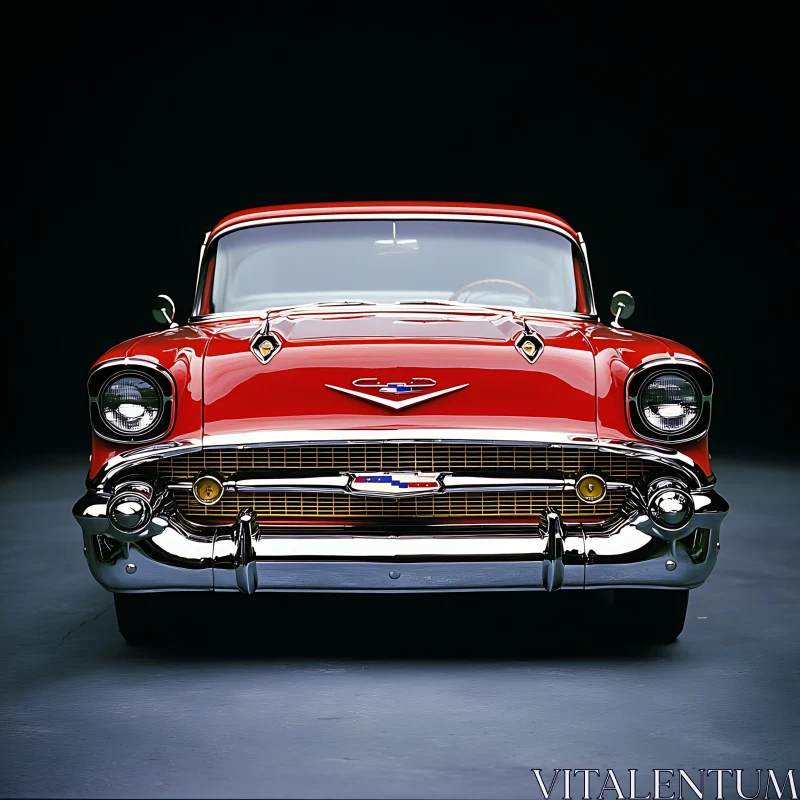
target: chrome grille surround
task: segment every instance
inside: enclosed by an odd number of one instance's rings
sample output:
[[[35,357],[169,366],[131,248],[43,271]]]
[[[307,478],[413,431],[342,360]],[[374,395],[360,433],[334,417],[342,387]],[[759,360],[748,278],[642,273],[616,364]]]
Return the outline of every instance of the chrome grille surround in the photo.
[[[250,435],[212,436],[203,440],[177,441],[130,450],[109,460],[88,487],[97,492],[107,491],[122,479],[137,474],[173,488],[177,514],[202,526],[224,523],[248,503],[264,518],[277,519],[299,509],[299,518],[317,523],[338,518],[343,509],[356,525],[365,523],[370,518],[408,520],[415,518],[436,525],[436,518],[460,516],[475,525],[481,516],[490,524],[501,522],[500,517],[537,518],[547,504],[554,506],[567,520],[583,520],[601,528],[625,506],[625,500],[655,477],[678,476],[690,489],[708,489],[716,482],[685,455],[670,448],[630,441],[600,440],[593,437],[520,431],[415,430],[383,431],[262,431]],[[298,487],[311,475],[330,477],[348,471],[366,471],[423,470],[485,478],[489,476],[562,484],[561,488],[511,485],[482,489],[467,500],[458,490],[447,489],[440,495],[423,498],[358,498],[323,486],[313,489]],[[218,472],[225,482],[226,494],[218,506],[192,508],[188,489],[199,472]],[[609,480],[609,498],[599,505],[580,504],[574,493],[574,481],[580,474],[591,471]],[[245,483],[254,476],[276,485],[253,492]],[[462,439],[467,432],[477,438]]]
[[[606,478],[629,483],[646,483],[657,475],[644,460],[588,449],[525,445],[437,442],[373,442],[365,443],[283,445],[255,448],[215,448],[159,460],[155,466],[156,475],[175,487],[176,506],[186,519],[199,523],[214,520],[232,520],[242,509],[251,508],[262,518],[338,519],[342,520],[521,517],[536,518],[550,506],[567,519],[606,520],[622,508],[627,491],[616,489],[602,502],[594,505],[581,503],[574,491],[505,491],[452,492],[421,498],[362,497],[325,491],[289,491],[294,476],[315,474],[329,476],[347,472],[419,471],[452,473],[456,475],[553,476],[566,480],[587,472],[603,474]],[[272,491],[227,491],[221,502],[209,507],[196,502],[182,484],[207,471],[231,479],[253,476],[282,478],[285,485]]]

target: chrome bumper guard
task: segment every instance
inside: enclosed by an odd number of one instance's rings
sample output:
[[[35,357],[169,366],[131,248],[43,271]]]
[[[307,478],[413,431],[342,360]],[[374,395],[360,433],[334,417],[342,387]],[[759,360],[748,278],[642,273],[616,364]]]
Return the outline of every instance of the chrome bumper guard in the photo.
[[[92,574],[107,590],[122,592],[193,590],[254,592],[259,591],[357,592],[542,590],[641,587],[664,588],[693,588],[705,582],[716,562],[721,524],[729,505],[711,487],[688,492],[694,509],[688,524],[678,532],[659,526],[647,512],[647,502],[642,498],[605,527],[564,522],[555,509],[548,509],[538,524],[488,525],[467,529],[435,524],[419,534],[393,533],[395,529],[355,534],[344,528],[321,535],[306,527],[301,533],[259,524],[255,511],[243,510],[233,525],[199,529],[182,520],[173,510],[169,489],[150,494],[148,509],[137,532],[120,531],[106,513],[113,495],[91,490],[74,506],[73,513],[83,531],[86,557]],[[137,488],[128,484],[124,490],[129,494]]]

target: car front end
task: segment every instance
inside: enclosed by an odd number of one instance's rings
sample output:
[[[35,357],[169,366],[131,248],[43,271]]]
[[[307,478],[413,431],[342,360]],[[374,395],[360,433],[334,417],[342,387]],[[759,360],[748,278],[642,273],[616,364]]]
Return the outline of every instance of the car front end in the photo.
[[[86,494],[74,505],[91,573],[116,597],[178,592],[416,592],[589,589],[660,590],[685,610],[685,591],[703,584],[715,565],[727,503],[716,491],[707,442],[713,387],[710,370],[696,354],[672,342],[620,329],[621,306],[611,327],[600,323],[593,302],[584,242],[567,224],[538,212],[365,206],[359,209],[288,210],[238,215],[220,224],[204,243],[195,308],[189,325],[121,344],[99,360],[88,377],[93,449]],[[444,251],[460,269],[445,279],[435,276]],[[496,254],[507,270],[484,278],[487,258]],[[340,284],[364,283],[355,300],[341,296]],[[524,269],[538,270],[536,291],[522,282]],[[301,273],[322,251],[327,257],[314,274]],[[345,267],[361,257],[364,269]],[[269,292],[258,282],[270,273]]]

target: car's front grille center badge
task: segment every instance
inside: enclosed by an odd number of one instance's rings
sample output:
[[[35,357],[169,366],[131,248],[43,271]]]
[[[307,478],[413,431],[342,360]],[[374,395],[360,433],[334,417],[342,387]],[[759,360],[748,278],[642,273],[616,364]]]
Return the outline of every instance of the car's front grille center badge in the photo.
[[[396,395],[407,395],[403,400],[393,400],[364,392],[328,384],[324,384],[328,388],[396,410],[402,410],[410,406],[465,388],[470,384],[464,384],[425,394],[417,395],[415,394],[436,386],[436,381],[430,378],[413,378],[407,382],[398,381],[382,383],[376,378],[360,378],[351,382],[355,387],[377,389],[380,393]]]
[[[350,477],[348,489],[355,493],[382,496],[401,496],[434,494],[442,491],[441,473],[402,472],[395,473],[349,473]]]

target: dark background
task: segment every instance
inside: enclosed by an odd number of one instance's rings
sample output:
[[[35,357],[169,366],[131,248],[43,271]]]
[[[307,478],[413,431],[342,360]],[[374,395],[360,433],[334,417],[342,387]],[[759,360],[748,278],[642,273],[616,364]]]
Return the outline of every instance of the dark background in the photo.
[[[796,104],[788,24],[764,5],[757,15],[713,14],[661,2],[645,8],[530,5],[503,20],[467,16],[468,5],[397,5],[384,23],[370,12],[297,4],[288,11],[273,4],[228,3],[184,12],[142,5],[25,10],[7,30],[3,68],[7,79],[4,174],[4,401],[13,415],[5,446],[29,452],[87,451],[90,439],[83,380],[92,362],[117,341],[157,329],[148,312],[153,295],[164,292],[176,299],[179,321],[187,319],[202,236],[225,214],[254,205],[364,199],[454,200],[529,205],[559,213],[584,233],[588,242],[598,306],[604,317],[613,290],[627,288],[638,301],[631,327],[682,341],[711,363],[717,382],[712,443],[714,453],[792,455],[795,425],[797,292],[795,139],[790,121]]]

